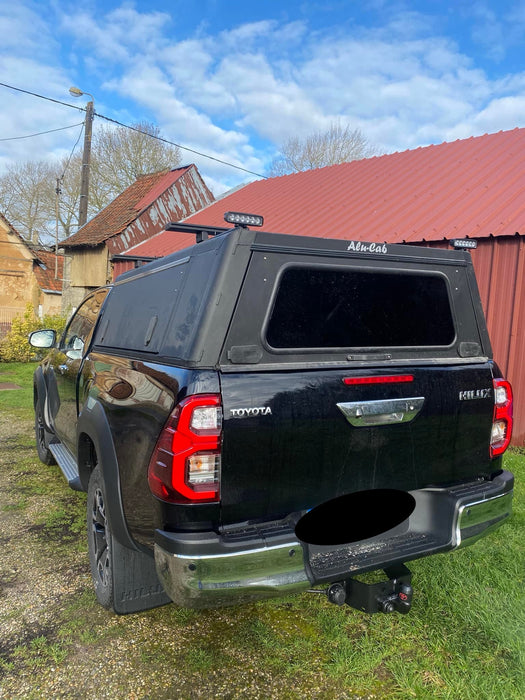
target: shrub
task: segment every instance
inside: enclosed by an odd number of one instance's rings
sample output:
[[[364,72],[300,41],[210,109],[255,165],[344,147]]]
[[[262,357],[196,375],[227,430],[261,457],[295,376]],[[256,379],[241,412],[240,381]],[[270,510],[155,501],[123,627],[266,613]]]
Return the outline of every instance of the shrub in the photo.
[[[66,322],[66,318],[60,315],[47,315],[40,319],[37,317],[31,304],[28,303],[24,312],[15,317],[12,322],[11,329],[6,336],[0,343],[0,361],[7,362],[28,362],[35,359],[36,351],[28,342],[28,335],[33,331],[43,328],[54,329],[60,336],[65,326]],[[39,350],[39,355],[45,355],[47,350]]]

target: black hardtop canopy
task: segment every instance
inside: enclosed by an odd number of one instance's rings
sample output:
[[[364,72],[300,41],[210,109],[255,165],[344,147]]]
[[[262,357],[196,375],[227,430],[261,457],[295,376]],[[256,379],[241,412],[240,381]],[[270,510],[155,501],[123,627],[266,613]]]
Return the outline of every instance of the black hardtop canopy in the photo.
[[[472,354],[482,355],[481,348],[490,348],[485,328],[469,252],[435,249],[416,246],[308,237],[268,232],[239,227],[218,231],[204,240],[122,275],[114,284],[105,306],[103,322],[99,324],[94,345],[101,350],[111,350],[127,356],[136,356],[189,368],[224,368],[247,364],[282,367],[291,363],[346,362],[357,355],[346,347],[317,348],[311,347],[287,349],[272,345],[268,330],[284,271],[294,267],[332,269],[333,309],[342,302],[348,305],[352,291],[339,275],[346,269],[366,271],[381,274],[381,284],[387,273],[403,278],[405,273],[437,276],[447,288],[456,317],[461,319],[457,328],[471,328]],[[457,348],[464,339],[459,337],[444,348],[407,351],[396,350],[387,356],[440,358],[462,356]],[[288,318],[304,317],[317,294],[308,282],[304,294],[294,288],[290,298],[296,300],[297,313]],[[322,282],[317,283],[320,294],[325,298],[329,288]],[[398,286],[405,298],[416,287]],[[422,315],[435,315],[432,309],[420,306]],[[332,302],[327,297],[325,307],[319,306],[319,315],[324,313]],[[460,293],[457,277],[463,268]],[[344,324],[351,322],[348,313],[340,322]]]
[[[156,270],[176,261],[223,245],[224,240],[235,236],[236,244],[253,246],[256,250],[262,246],[285,252],[316,253],[322,255],[334,255],[348,257],[376,257],[389,259],[393,256],[397,258],[426,261],[439,261],[445,264],[469,264],[471,254],[466,250],[448,250],[431,248],[419,245],[393,244],[382,242],[369,242],[358,240],[303,236],[254,230],[245,227],[225,228],[211,227],[195,224],[171,223],[166,226],[166,230],[185,232],[196,236],[198,241],[185,248],[153,261],[142,267],[122,274],[118,279],[119,284],[146,272]]]

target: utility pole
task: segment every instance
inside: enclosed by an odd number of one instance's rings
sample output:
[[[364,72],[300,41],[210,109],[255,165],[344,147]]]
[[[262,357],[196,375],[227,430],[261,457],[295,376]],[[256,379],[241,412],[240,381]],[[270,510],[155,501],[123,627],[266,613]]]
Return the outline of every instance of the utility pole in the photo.
[[[81,177],[81,185],[79,209],[79,228],[83,226],[87,220],[87,216],[89,193],[90,159],[91,155],[92,128],[92,124],[94,116],[94,105],[93,101],[89,101],[86,106],[85,129],[83,155]]]
[[[87,215],[89,195],[90,162],[91,156],[92,126],[94,115],[94,99],[92,95],[75,87],[71,87],[69,91],[71,95],[76,96],[88,95],[91,99],[86,106],[86,113],[84,127],[84,142],[81,177],[81,186],[79,207],[78,228],[82,227],[87,222]]]
[[[55,191],[56,195],[55,202],[55,213],[56,217],[55,234],[55,280],[59,279],[58,278],[58,251],[59,229],[59,200],[61,192],[61,186],[60,188],[61,178],[56,177],[56,187]]]

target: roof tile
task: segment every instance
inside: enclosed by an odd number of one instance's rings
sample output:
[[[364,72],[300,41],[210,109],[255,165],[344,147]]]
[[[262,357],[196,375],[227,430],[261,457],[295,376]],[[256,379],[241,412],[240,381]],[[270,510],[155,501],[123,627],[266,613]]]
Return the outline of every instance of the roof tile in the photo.
[[[57,278],[55,278],[55,272],[56,258],[53,252],[41,250],[33,251],[38,258],[34,265],[34,273],[40,288],[46,290],[58,292],[62,292],[63,266],[64,256],[58,254],[58,261]],[[42,263],[44,267],[38,264],[38,261]]]
[[[169,171],[164,171],[140,176],[137,180],[75,233],[59,244],[64,247],[68,247],[80,245],[95,246],[116,235],[121,232],[132,222],[166,190],[193,166],[189,165]]]

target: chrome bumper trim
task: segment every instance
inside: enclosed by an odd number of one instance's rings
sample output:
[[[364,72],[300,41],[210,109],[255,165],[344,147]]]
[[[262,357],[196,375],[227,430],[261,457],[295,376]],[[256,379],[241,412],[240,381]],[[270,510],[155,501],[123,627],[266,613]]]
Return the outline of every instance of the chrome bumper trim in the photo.
[[[207,608],[231,605],[277,596],[286,595],[308,589],[310,585],[304,565],[302,545],[295,541],[283,545],[257,548],[252,550],[217,554],[190,556],[186,554],[181,555],[168,552],[155,544],[155,560],[158,575],[166,592],[176,604],[190,608]]]
[[[459,509],[458,513],[456,531],[456,548],[472,544],[485,535],[499,527],[512,513],[513,489],[511,491],[494,497],[462,505]]]

